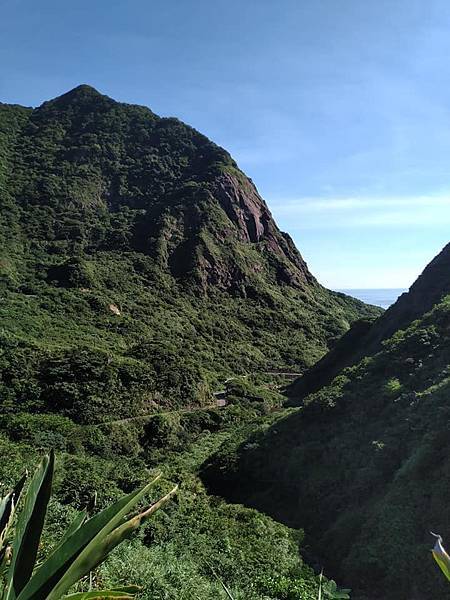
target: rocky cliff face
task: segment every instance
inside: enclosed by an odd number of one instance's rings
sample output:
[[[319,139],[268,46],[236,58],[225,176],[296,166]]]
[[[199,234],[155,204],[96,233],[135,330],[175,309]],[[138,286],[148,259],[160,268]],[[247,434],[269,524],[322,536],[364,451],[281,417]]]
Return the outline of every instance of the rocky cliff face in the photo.
[[[240,179],[226,172],[217,178],[214,184],[214,194],[223,209],[232,223],[236,225],[239,239],[246,243],[260,243],[265,250],[272,255],[278,266],[277,276],[280,283],[287,283],[300,286],[310,284],[314,285],[316,281],[309,271],[304,261],[288,235],[279,231],[266,204],[257,191],[253,183],[245,177]]]

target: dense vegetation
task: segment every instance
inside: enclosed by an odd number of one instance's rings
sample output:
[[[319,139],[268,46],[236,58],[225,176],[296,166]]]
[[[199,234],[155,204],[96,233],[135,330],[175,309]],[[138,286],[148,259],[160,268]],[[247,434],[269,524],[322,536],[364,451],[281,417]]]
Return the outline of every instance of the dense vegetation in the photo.
[[[450,439],[448,433],[450,414],[450,296],[441,294],[439,300],[432,309],[383,342],[380,351],[343,370],[331,383],[306,396],[301,407],[282,417],[273,416],[255,432],[243,426],[240,435],[226,441],[213,459],[204,466],[204,475],[211,489],[234,501],[240,501],[257,508],[292,526],[307,525],[308,541],[314,551],[334,573],[345,577],[347,582],[372,596],[395,600],[408,600],[412,598],[444,598],[448,592],[445,581],[433,567],[429,550],[432,544],[429,530],[437,531],[448,538],[450,526]],[[446,247],[447,261],[450,257],[450,248]]]
[[[0,397],[3,410],[56,412],[86,422],[150,412],[155,406],[183,406],[209,404],[213,387],[230,375],[279,368],[302,368],[323,354],[330,340],[341,335],[358,316],[378,314],[376,310],[348,297],[325,290],[313,278],[288,236],[279,232],[263,200],[226,151],[178,120],[160,118],[146,108],[117,103],[85,85],[35,109],[0,104]]]
[[[221,580],[227,585],[237,600],[266,598],[296,600],[317,600],[318,577],[303,561],[299,553],[303,538],[302,530],[291,530],[254,510],[227,503],[207,494],[197,474],[200,465],[229,437],[233,437],[237,424],[258,422],[269,409],[274,393],[270,391],[264,400],[264,389],[259,389],[260,400],[239,400],[240,389],[250,385],[246,382],[232,390],[232,404],[222,409],[201,410],[191,413],[172,412],[129,423],[116,423],[90,427],[75,423],[67,417],[50,414],[21,414],[4,416],[1,426],[0,445],[1,454],[9,458],[0,464],[0,479],[7,490],[25,467],[32,468],[43,450],[52,446],[58,449],[54,499],[50,504],[42,554],[50,552],[78,511],[92,501],[93,495],[97,492],[97,511],[150,480],[155,470],[161,470],[164,475],[150,498],[157,498],[175,483],[181,483],[176,500],[159,511],[134,539],[118,548],[111,557],[94,575],[95,586],[109,588],[132,583],[144,588],[138,597],[144,600],[215,599],[224,597]],[[78,588],[85,589],[89,582],[85,579]]]

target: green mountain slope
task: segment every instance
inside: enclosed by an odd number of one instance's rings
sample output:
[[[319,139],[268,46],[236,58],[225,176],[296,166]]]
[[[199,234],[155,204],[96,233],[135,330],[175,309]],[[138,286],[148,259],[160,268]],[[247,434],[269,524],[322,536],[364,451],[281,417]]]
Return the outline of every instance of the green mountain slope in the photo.
[[[405,293],[374,322],[362,319],[354,324],[351,328],[337,343],[334,348],[312,367],[304,376],[293,383],[288,392],[291,399],[291,404],[299,404],[306,395],[315,391],[327,384],[345,367],[357,363],[363,356],[370,356],[380,350],[382,343],[400,329],[405,329],[414,321],[433,308],[445,295],[450,293],[450,244],[447,244],[425,269],[411,287],[409,291]]]
[[[145,107],[121,104],[84,85],[35,109],[0,104],[0,343],[0,399],[2,411],[52,411],[85,422],[138,415],[162,407],[210,404],[211,390],[231,374],[262,372],[271,368],[301,368],[316,361],[327,349],[328,341],[341,335],[355,319],[379,312],[343,295],[330,292],[316,282],[288,235],[281,233],[252,182],[241,172],[228,153],[177,119],[160,118]]]
[[[448,587],[433,563],[429,550],[431,543],[430,530],[450,536],[450,439],[448,431],[450,420],[450,296],[448,292],[450,277],[450,246],[446,246],[406,295],[369,329],[363,327],[360,343],[367,344],[367,338],[379,339],[379,332],[397,316],[399,323],[407,325],[388,337],[375,353],[340,372],[330,383],[304,398],[301,408],[255,433],[242,432],[240,442],[230,440],[205,467],[205,477],[212,489],[235,501],[244,501],[292,525],[306,527],[313,550],[334,573],[366,593],[368,598],[405,600],[448,597]],[[352,345],[363,354],[357,336],[342,344],[344,349]]]

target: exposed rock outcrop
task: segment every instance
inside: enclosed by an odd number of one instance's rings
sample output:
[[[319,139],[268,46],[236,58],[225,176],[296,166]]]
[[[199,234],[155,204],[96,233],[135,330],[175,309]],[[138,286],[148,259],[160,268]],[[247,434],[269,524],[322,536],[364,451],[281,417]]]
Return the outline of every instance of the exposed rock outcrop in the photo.
[[[225,173],[216,179],[213,189],[213,193],[230,220],[236,226],[239,240],[248,243],[259,244],[276,262],[278,283],[285,283],[298,286],[318,283],[309,271],[305,262],[288,234],[281,232],[278,228],[269,209],[252,182],[241,173],[239,177],[229,173]]]

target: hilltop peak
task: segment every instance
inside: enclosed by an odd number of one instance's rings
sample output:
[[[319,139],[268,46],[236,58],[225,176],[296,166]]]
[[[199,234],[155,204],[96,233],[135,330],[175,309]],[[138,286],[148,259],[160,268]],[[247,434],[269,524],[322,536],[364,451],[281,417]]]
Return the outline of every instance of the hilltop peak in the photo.
[[[73,104],[79,104],[79,105],[103,102],[112,103],[115,101],[107,96],[102,94],[92,86],[86,84],[82,84],[49,101],[44,102],[42,106],[67,106]]]
[[[61,96],[59,97],[67,97],[94,96],[103,96],[98,90],[91,86],[87,84],[81,84],[70,90]]]
[[[397,301],[377,320],[370,331],[366,347],[374,351],[378,351],[382,341],[388,339],[397,329],[405,329],[415,320],[420,318],[442,300],[444,296],[450,293],[450,281],[449,277],[450,267],[450,242],[442,250],[427,266],[411,287],[409,291],[401,295]]]

